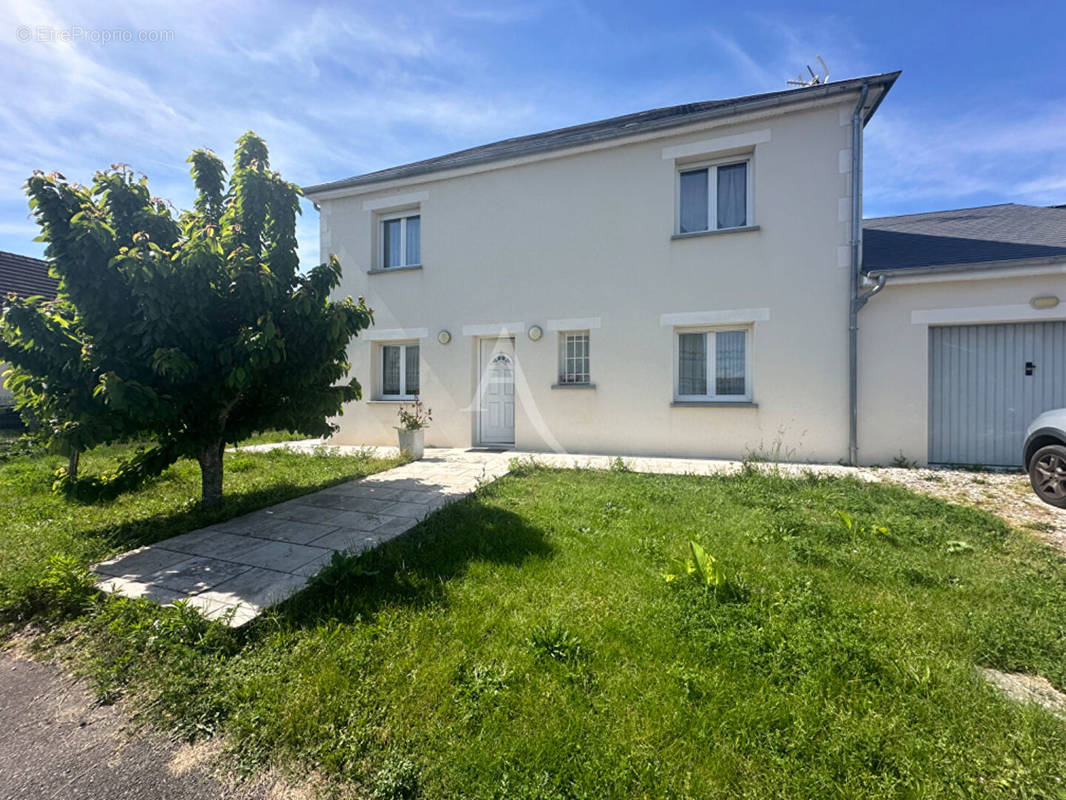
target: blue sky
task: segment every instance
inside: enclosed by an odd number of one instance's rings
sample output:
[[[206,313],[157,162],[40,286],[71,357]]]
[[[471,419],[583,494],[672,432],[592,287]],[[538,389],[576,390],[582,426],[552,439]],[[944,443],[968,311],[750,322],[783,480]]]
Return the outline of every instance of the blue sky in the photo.
[[[209,147],[229,159],[235,139],[248,128],[266,137],[274,167],[300,185],[341,178],[494,140],[653,107],[775,90],[821,54],[835,79],[902,69],[903,75],[867,130],[865,200],[867,217],[1010,201],[1037,204],[1066,203],[1066,84],[1062,83],[1066,2],[735,3],[460,0],[344,4],[217,2],[78,3],[6,2],[0,11],[0,249],[40,256],[21,186],[33,169],[56,170],[85,183],[96,169],[122,161],[147,174],[153,193],[185,208],[192,200],[185,158],[196,147]],[[317,215],[307,203],[300,230],[302,260],[317,263]],[[114,30],[148,41],[103,41]]]

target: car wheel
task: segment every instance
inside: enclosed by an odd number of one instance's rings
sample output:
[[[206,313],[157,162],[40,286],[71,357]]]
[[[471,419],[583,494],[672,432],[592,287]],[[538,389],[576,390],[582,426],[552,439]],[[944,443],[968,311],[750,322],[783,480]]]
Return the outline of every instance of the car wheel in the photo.
[[[1060,508],[1066,508],[1066,445],[1048,445],[1037,451],[1029,462],[1029,475],[1032,486],[1036,494],[1045,502]]]

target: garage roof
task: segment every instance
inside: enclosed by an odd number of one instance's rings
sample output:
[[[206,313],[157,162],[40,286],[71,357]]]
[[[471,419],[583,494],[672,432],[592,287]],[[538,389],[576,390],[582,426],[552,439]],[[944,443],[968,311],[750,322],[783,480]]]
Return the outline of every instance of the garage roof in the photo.
[[[38,295],[51,299],[55,299],[58,281],[49,275],[48,263],[43,260],[0,250],[0,297],[13,293],[23,297]]]
[[[950,270],[961,266],[1056,258],[1066,261],[1066,206],[1044,207],[1008,203],[981,207],[868,219],[863,221],[863,271],[868,272],[893,272],[903,270],[939,268]]]

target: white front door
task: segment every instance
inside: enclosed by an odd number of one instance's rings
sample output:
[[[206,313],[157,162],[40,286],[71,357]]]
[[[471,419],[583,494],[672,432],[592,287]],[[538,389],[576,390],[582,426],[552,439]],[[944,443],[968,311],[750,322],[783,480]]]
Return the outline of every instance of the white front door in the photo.
[[[512,338],[484,339],[480,342],[479,416],[479,436],[481,444],[514,444],[514,379],[515,373],[514,342]]]

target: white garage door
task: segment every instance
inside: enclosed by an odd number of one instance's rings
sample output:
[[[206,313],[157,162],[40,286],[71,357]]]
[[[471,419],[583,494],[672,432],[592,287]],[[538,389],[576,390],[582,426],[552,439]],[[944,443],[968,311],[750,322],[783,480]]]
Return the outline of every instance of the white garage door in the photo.
[[[999,466],[1020,466],[1024,431],[1033,418],[1044,410],[1066,406],[1066,322],[1040,322],[930,328],[930,388],[929,461],[933,463]]]

